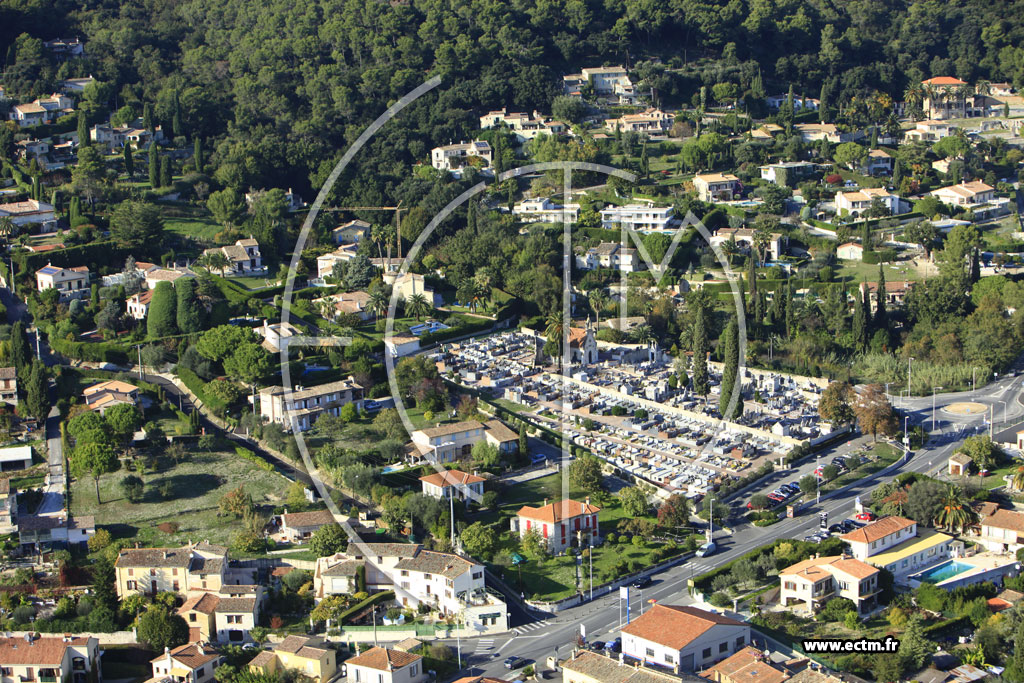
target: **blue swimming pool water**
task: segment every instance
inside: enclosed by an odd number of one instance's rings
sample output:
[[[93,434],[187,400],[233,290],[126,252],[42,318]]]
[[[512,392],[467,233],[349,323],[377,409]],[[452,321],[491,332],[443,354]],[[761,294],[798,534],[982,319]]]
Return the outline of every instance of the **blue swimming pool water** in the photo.
[[[951,560],[934,567],[919,574],[914,577],[923,582],[932,583],[939,583],[966,571],[973,570],[975,566],[953,560]]]

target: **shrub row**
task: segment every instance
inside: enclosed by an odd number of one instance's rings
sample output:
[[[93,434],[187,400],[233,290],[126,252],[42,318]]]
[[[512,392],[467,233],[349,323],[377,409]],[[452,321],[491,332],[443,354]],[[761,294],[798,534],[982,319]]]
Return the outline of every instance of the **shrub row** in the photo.
[[[394,599],[395,595],[394,591],[384,591],[370,596],[364,600],[349,608],[342,612],[338,618],[338,622],[344,624],[348,618],[369,606],[388,600]]]
[[[66,357],[84,361],[110,363],[122,365],[128,363],[128,350],[122,345],[111,342],[80,342],[50,337],[49,343],[52,350]]]
[[[236,446],[235,451],[236,455],[252,463],[262,470],[269,472],[275,471],[273,465],[250,450],[240,446]]]
[[[190,369],[178,365],[176,371],[178,376],[188,389],[201,400],[203,404],[216,414],[223,414],[228,405],[220,398],[205,391],[205,382]]]

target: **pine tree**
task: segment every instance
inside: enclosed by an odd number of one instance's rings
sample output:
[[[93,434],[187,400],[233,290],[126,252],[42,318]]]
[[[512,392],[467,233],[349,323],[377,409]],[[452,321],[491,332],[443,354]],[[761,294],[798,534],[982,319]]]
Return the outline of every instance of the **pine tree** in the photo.
[[[79,110],[77,120],[77,129],[78,143],[80,147],[88,146],[90,143],[88,124],[84,110]]]
[[[886,301],[886,284],[883,265],[879,263],[879,275],[877,289],[877,301],[873,324],[874,329],[885,329],[887,324]]]
[[[203,165],[203,153],[201,139],[197,136],[194,141],[193,161],[197,172],[202,172]]]
[[[177,332],[176,321],[176,297],[173,286],[168,282],[164,281],[157,284],[152,297],[147,318],[147,333],[150,338],[159,338],[173,335]]]
[[[705,325],[705,317],[703,309],[698,309],[695,314],[693,341],[692,384],[694,392],[699,396],[706,397],[710,391],[709,375],[707,363],[708,341]]]
[[[723,364],[724,364],[719,402],[719,412],[725,420],[733,420],[742,414],[742,398],[738,394],[735,406],[730,409],[735,389],[737,386],[739,359],[738,323],[734,317],[726,327],[721,342],[723,346]]]
[[[189,278],[181,278],[175,285],[177,298],[176,305],[176,319],[178,330],[183,334],[189,334],[201,331],[202,327],[202,311],[196,298],[194,281]]]
[[[467,227],[470,233],[471,234],[475,234],[477,230],[477,214],[476,203],[474,200],[470,200],[467,205]]]
[[[123,158],[126,173],[130,181],[134,174],[134,161],[132,148],[130,144],[125,144],[123,151]]]
[[[151,188],[157,188],[159,181],[159,171],[158,146],[155,141],[150,143],[149,154],[149,162],[148,177]]]
[[[748,322],[753,329],[755,338],[757,333],[757,329],[763,317],[759,310],[759,299],[757,286],[755,249],[751,248],[751,253],[748,259],[748,271],[747,275],[749,294]]]
[[[170,159],[167,155],[161,158],[160,171],[160,187],[171,187],[173,179],[170,163]]]
[[[872,247],[871,240],[871,234],[869,225],[867,221],[865,221],[861,229],[862,248],[865,252],[870,251]]]

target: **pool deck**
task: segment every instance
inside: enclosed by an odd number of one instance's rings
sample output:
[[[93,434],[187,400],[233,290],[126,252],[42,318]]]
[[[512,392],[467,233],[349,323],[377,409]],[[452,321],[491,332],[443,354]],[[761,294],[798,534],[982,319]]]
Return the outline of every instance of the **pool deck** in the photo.
[[[1015,568],[1018,564],[1014,556],[985,552],[969,557],[958,557],[950,558],[939,564],[907,578],[916,583],[923,583],[918,576],[949,562],[954,562],[972,567],[933,584],[939,587],[954,587],[953,584],[965,585],[981,581],[991,580],[998,575],[1003,576],[1017,573]]]

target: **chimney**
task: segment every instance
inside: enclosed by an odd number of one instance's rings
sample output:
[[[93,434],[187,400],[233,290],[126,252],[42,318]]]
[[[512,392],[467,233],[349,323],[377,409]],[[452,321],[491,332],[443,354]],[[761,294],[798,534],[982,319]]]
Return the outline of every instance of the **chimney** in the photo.
[[[547,498],[545,498],[544,501],[544,506],[546,507],[549,503],[549,499]]]

